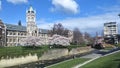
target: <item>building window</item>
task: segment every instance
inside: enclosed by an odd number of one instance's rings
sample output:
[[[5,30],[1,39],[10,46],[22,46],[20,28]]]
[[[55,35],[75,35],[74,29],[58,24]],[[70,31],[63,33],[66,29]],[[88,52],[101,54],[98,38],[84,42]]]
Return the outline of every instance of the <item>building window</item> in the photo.
[[[18,41],[19,43],[19,38]]]
[[[12,39],[9,39],[9,42],[12,42]]]
[[[14,35],[16,35],[15,31],[13,34]]]
[[[23,35],[23,33],[20,34]]]
[[[16,39],[13,39],[13,41],[14,43]]]
[[[8,32],[6,32],[6,35],[8,35]]]
[[[20,33],[17,34],[20,35]]]
[[[30,17],[27,18],[30,19]]]
[[[32,21],[34,18],[35,17],[32,17]]]
[[[41,35],[44,36],[44,34]]]
[[[6,42],[9,42],[7,37]]]
[[[12,32],[10,32],[9,35],[12,35]]]

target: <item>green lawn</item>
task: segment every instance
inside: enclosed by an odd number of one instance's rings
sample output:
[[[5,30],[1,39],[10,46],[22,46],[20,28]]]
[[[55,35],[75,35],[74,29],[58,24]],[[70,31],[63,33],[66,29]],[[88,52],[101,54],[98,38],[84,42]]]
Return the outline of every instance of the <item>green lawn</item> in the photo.
[[[120,68],[120,52],[119,52],[117,53],[103,57],[95,60],[90,63],[87,64],[82,67],[79,68]]]
[[[90,59],[80,58],[76,58],[74,59],[62,62],[58,64],[48,67],[49,68],[72,68],[74,66],[84,62]]]
[[[46,51],[50,49],[48,45],[43,45],[45,46],[35,47],[36,48],[30,47],[21,46],[13,47],[0,47],[0,59],[3,58],[7,58],[7,59],[16,57],[25,56],[29,54],[37,54],[38,58],[39,57]],[[70,49],[75,48],[79,47],[80,46],[71,45],[64,48],[72,50]],[[50,48],[53,49],[59,49],[57,48]]]

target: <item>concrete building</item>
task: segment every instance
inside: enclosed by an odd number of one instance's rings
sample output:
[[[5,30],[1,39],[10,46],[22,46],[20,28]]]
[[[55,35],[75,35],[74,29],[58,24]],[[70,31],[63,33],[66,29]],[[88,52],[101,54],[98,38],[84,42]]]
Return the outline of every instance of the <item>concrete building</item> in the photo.
[[[104,23],[104,36],[108,36],[113,35],[114,36],[118,34],[118,26],[116,22],[110,22],[108,23]]]
[[[117,44],[118,42],[118,37],[117,39],[118,31],[118,26],[116,22],[108,22],[110,23],[105,23],[104,26],[104,37],[108,42]],[[110,40],[111,40],[111,41],[110,42]]]

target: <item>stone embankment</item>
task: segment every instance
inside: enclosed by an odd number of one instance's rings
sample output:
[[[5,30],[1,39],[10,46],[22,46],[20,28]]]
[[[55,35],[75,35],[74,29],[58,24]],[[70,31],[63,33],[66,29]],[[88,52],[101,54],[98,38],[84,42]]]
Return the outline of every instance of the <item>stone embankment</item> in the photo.
[[[88,47],[81,47],[77,48],[73,48],[73,49],[69,51],[68,49],[59,49],[49,50],[49,51],[44,53],[39,59],[40,60],[50,60],[59,58],[63,56],[66,56],[79,54],[89,52],[93,50],[92,48]]]

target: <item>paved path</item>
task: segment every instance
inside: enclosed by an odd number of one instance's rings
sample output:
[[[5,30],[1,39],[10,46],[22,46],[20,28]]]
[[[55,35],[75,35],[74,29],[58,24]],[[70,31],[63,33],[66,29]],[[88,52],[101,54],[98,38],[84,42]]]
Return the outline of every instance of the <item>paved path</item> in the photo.
[[[101,57],[102,57],[113,54],[117,52],[120,52],[120,50],[115,51],[117,50],[109,52],[104,55],[102,55],[104,54],[98,51],[96,51],[92,53],[85,56],[80,57],[83,58],[93,58],[81,64],[77,65],[74,67],[72,68],[79,68],[84,65],[91,62],[92,61]]]
[[[74,67],[72,68],[78,68],[96,59],[97,59],[103,55],[99,54],[98,54],[95,52],[92,53],[81,57],[82,58],[91,58],[91,59],[85,62]]]
[[[89,54],[81,57],[82,58],[92,58],[92,59],[97,57],[101,57],[103,55],[99,54],[91,53],[93,54]]]

